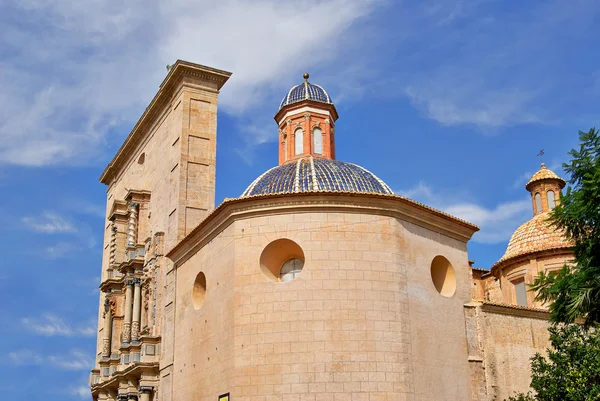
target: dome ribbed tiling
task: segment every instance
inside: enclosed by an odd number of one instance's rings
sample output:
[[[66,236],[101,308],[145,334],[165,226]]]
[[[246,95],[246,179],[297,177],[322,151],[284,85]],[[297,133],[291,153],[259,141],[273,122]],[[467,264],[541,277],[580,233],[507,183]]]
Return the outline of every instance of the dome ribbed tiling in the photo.
[[[306,157],[293,162],[272,168],[257,178],[243,193],[241,197],[272,194],[314,192],[322,191],[331,192],[348,192],[393,194],[392,190],[380,179],[364,168],[355,164],[328,159]]]
[[[573,247],[573,243],[565,238],[562,232],[558,230],[547,221],[549,217],[549,212],[541,213],[535,216],[530,220],[521,225],[513,234],[510,240],[505,253],[496,265],[513,258],[542,251],[557,249],[569,248]]]
[[[325,89],[319,85],[313,84],[306,81],[291,88],[286,97],[283,98],[280,105],[280,109],[287,105],[293,104],[305,100],[309,100],[329,104],[334,104]]]

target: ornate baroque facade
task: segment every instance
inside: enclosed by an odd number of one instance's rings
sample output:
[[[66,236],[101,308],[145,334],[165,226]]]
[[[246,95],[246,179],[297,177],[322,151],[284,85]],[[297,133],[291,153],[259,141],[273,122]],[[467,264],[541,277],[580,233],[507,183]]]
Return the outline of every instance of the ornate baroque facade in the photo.
[[[336,108],[325,89],[307,80],[289,90],[274,118],[279,128],[279,164],[254,180],[239,198],[228,199],[214,209],[217,98],[230,73],[178,60],[168,73],[157,94],[100,179],[108,186],[106,230],[99,303],[97,357],[89,380],[94,400],[170,401],[174,400],[297,401],[495,400],[529,387],[529,356],[547,347],[547,313],[525,286],[541,271],[552,271],[571,258],[570,244],[548,226],[544,217],[559,201],[565,182],[544,166],[527,184],[535,216],[516,231],[504,256],[489,270],[474,268],[467,258],[467,243],[478,227],[394,193],[381,179],[361,166],[336,160],[335,137]]]

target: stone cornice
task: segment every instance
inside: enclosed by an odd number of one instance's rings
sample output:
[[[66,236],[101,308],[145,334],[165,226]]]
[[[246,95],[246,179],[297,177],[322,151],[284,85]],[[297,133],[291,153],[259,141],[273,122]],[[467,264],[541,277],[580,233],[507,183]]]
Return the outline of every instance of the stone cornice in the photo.
[[[100,291],[106,293],[111,292],[108,290],[114,289],[118,289],[122,288],[124,276],[121,277],[108,279],[102,282],[99,286]]]
[[[159,362],[137,362],[123,370],[114,372],[110,379],[91,386],[92,395],[97,395],[99,391],[104,390],[118,391],[119,382],[130,378],[136,380],[143,374],[153,374],[158,376],[159,370]]]
[[[135,154],[140,145],[148,135],[152,126],[181,86],[197,87],[199,82],[206,82],[201,88],[217,93],[229,78],[231,73],[193,63],[177,60],[171,68],[156,94],[113,159],[107,166],[101,176],[100,181],[105,184],[110,185],[114,177],[118,176],[123,169]]]
[[[142,269],[144,265],[144,261],[143,258],[135,258],[120,263],[118,267],[117,268],[118,271],[124,275],[129,271],[134,271],[137,269]]]
[[[148,203],[151,197],[151,192],[149,191],[144,190],[130,189],[127,193],[125,200],[130,202],[141,203]]]
[[[508,315],[518,317],[531,318],[543,320],[549,320],[549,313],[546,309],[526,307],[514,305],[503,304],[488,302],[483,302],[481,305],[481,309],[483,312]]]
[[[501,274],[501,271],[513,265],[529,260],[533,258],[540,258],[548,256],[563,255],[573,254],[572,247],[556,247],[558,248],[547,249],[543,250],[520,255],[501,261],[495,263],[491,268],[490,273],[497,278],[500,278]]]
[[[274,117],[275,121],[280,125],[283,121],[283,116],[298,109],[308,106],[315,109],[323,110],[322,114],[326,116],[329,115],[334,123],[339,117],[336,109],[333,104],[329,104],[318,102],[311,100],[305,100],[285,106],[278,111]]]
[[[479,230],[477,226],[398,195],[369,194],[346,192],[309,192],[311,193],[268,195],[243,198],[227,199],[218,207],[188,235],[168,252],[167,256],[177,265],[186,260],[205,244],[234,221],[238,219],[264,215],[271,215],[310,212],[342,212],[381,215],[393,217],[419,225],[438,232],[460,241],[467,242],[475,232]]]
[[[127,203],[124,201],[118,200],[113,201],[111,209],[108,216],[108,220],[127,220],[128,216]]]

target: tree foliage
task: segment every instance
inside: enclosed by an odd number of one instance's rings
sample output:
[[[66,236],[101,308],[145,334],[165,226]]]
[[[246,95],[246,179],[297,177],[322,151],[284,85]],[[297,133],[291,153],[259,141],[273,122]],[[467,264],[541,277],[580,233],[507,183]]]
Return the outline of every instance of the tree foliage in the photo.
[[[594,327],[587,331],[581,326],[573,324],[571,325],[553,325],[549,330],[550,334],[551,348],[547,350],[547,359],[538,353],[531,359],[532,376],[531,387],[536,394],[520,394],[510,398],[509,401],[596,401],[600,400],[600,334]]]
[[[540,274],[535,280],[532,287],[537,293],[537,300],[548,302],[552,321],[570,323],[582,318],[587,327],[600,322],[600,138],[599,131],[593,128],[586,132],[579,131],[580,149],[573,149],[568,153],[573,159],[562,166],[570,176],[569,186],[566,192],[561,198],[560,204],[550,213],[550,221],[556,228],[565,232],[566,237],[574,242],[574,265],[564,267],[556,274]]]

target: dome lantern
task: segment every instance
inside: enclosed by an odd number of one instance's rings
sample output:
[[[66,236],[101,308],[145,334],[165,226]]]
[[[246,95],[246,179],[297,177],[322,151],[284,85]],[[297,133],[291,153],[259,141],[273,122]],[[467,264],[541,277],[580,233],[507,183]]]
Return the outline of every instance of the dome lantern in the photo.
[[[531,193],[533,212],[534,216],[543,213],[550,211],[560,202],[560,196],[561,190],[565,187],[566,182],[552,171],[545,166],[542,162],[540,170],[537,171],[528,182],[525,187]]]
[[[279,165],[295,161],[308,156],[319,158],[335,159],[334,124],[338,117],[335,107],[329,95],[322,86],[308,82],[309,74],[303,73],[304,82],[292,87],[281,101],[279,110],[274,117],[279,127]]]

